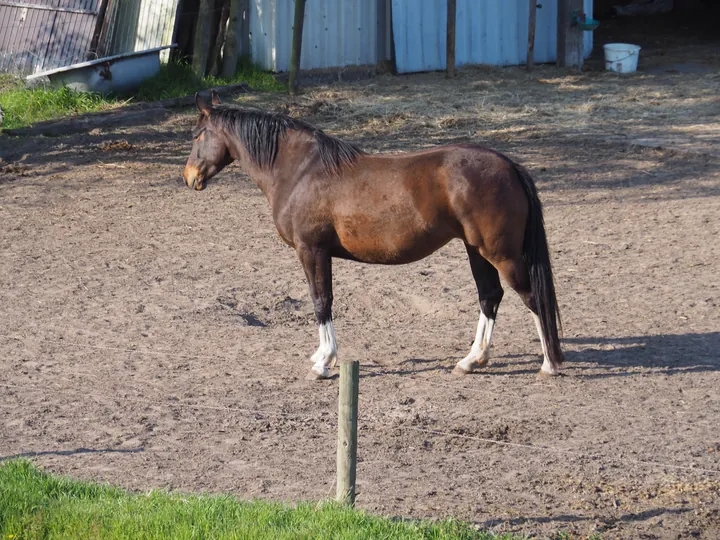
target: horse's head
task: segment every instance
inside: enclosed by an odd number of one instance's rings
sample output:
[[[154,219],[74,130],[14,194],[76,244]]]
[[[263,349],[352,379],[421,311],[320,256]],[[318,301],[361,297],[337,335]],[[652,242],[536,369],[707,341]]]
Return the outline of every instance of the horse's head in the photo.
[[[195,97],[196,105],[200,113],[198,121],[193,131],[193,147],[184,170],[184,179],[187,186],[196,190],[202,190],[208,180],[214,176],[233,161],[224,136],[214,124],[211,118],[212,106],[220,104],[219,96],[212,90],[212,105],[208,105],[197,93]]]

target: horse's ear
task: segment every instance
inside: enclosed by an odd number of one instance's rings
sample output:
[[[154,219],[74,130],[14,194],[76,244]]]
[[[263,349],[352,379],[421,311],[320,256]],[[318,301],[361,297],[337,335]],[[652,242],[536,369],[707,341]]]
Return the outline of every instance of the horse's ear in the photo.
[[[204,99],[200,96],[199,92],[195,94],[195,102],[198,109],[204,116],[209,116],[210,111],[210,107]]]
[[[213,89],[211,91],[211,99],[212,105],[219,105],[221,104],[221,100],[217,92]]]

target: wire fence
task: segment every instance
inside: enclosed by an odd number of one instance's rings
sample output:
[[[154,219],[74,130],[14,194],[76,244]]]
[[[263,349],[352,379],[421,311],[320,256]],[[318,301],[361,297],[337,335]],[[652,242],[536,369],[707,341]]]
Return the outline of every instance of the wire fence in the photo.
[[[391,434],[399,431],[416,432],[448,439],[456,438],[474,441],[486,445],[497,445],[511,450],[530,451],[536,454],[549,452],[564,455],[570,455],[587,460],[597,465],[608,466],[612,463],[621,463],[648,468],[709,475],[720,475],[720,470],[703,467],[652,460],[631,458],[612,451],[612,457],[596,453],[559,447],[543,444],[514,442],[410,425],[373,422],[371,427]],[[281,411],[202,403],[194,403],[178,398],[170,402],[139,397],[135,400],[154,406],[200,410],[210,410],[228,414],[241,415],[252,421],[263,421],[267,418],[279,418],[299,422],[307,422],[316,419],[317,413],[292,413]],[[186,359],[231,361],[230,358],[220,356],[180,354],[172,351],[102,346],[83,344],[61,340],[41,339],[42,342],[65,346],[79,352],[83,349],[98,350],[136,354],[158,355]],[[39,390],[47,390],[46,386],[42,388],[25,385],[0,383],[2,387],[21,391],[30,389]],[[107,402],[108,396],[82,391],[82,397],[92,398],[102,403]],[[77,395],[76,389],[61,387],[53,390]],[[458,385],[443,385],[450,389],[466,391],[470,388]],[[323,420],[337,420],[337,411],[332,411]],[[4,335],[0,338],[23,342],[21,337]],[[463,454],[483,452],[483,447],[475,450],[463,450]],[[16,406],[0,402],[0,408],[13,408]],[[371,464],[375,461],[361,460],[365,464]],[[376,460],[381,464],[388,460]],[[501,397],[506,398],[507,394],[503,393]]]
[[[36,8],[0,4],[0,71],[20,76],[70,65],[92,59],[171,45],[177,16],[190,17],[199,10],[177,10],[179,0],[156,0],[152,1],[133,0],[112,3],[98,27],[98,3],[86,4],[91,8],[80,13],[70,12],[59,7],[40,5]],[[99,31],[97,45],[93,47],[93,39],[95,31]],[[164,50],[161,54],[161,60],[167,60],[169,52]]]

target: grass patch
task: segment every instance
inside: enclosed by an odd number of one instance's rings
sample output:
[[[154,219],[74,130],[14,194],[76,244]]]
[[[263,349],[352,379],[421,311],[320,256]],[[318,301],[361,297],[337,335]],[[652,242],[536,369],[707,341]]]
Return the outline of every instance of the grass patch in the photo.
[[[92,93],[77,92],[65,87],[57,89],[43,88],[28,89],[18,86],[0,92],[0,102],[5,116],[1,127],[8,129],[22,127],[37,122],[65,117],[88,112],[93,112],[117,106],[117,100]]]
[[[0,104],[5,116],[2,127],[8,129],[24,127],[37,122],[56,119],[89,112],[95,112],[117,107],[128,102],[111,96],[74,91],[68,88],[39,88],[29,89],[18,79],[8,76],[0,76]],[[159,74],[143,83],[130,102],[153,101],[189,95],[211,87],[235,84],[245,81],[255,91],[281,92],[287,89],[286,85],[276,81],[273,75],[245,62],[239,65],[237,74],[230,79],[213,77],[197,78],[189,65],[173,63],[162,66]]]
[[[3,92],[15,89],[20,86],[20,82],[18,78],[10,74],[6,73],[0,73],[0,92]]]
[[[156,538],[245,538],[262,539],[339,538],[448,539],[482,539],[501,538],[477,531],[468,525],[454,520],[435,523],[393,520],[373,516],[331,503],[319,504],[302,503],[295,507],[259,501],[244,502],[225,495],[193,495],[155,491],[143,494],[133,494],[114,487],[53,476],[38,470],[27,460],[13,460],[0,465],[0,538],[101,538],[105,539]]]
[[[270,73],[262,71],[259,67],[251,65],[246,60],[238,64],[238,71],[231,79],[210,76],[202,78],[196,76],[189,65],[181,63],[172,63],[162,66],[159,74],[143,83],[137,94],[137,99],[141,101],[152,101],[185,96],[211,87],[238,84],[245,81],[255,91],[283,92],[287,89],[286,85],[275,80],[274,76]]]

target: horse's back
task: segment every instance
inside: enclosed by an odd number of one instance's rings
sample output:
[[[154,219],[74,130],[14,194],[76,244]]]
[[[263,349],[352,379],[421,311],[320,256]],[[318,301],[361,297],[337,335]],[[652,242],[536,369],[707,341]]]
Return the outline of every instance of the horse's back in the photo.
[[[524,218],[525,206],[511,207],[515,204],[509,200],[522,195],[511,161],[497,153],[476,145],[451,145],[435,149],[399,155],[368,155],[360,157],[351,170],[331,184],[329,192],[333,227],[337,235],[339,252],[345,256],[365,262],[404,263],[422,259],[454,238],[483,242],[483,229],[493,230],[492,222],[506,224],[513,219]]]

